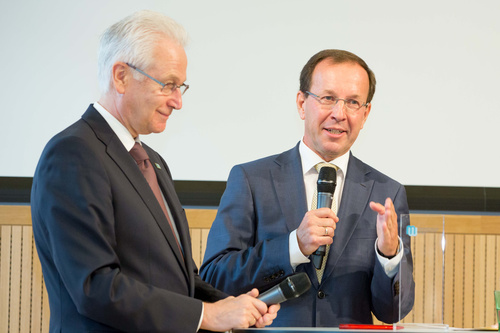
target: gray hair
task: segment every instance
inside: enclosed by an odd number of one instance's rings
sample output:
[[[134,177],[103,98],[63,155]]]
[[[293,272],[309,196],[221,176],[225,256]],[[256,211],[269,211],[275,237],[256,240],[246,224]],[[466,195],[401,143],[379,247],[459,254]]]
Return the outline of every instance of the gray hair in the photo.
[[[109,91],[111,84],[112,66],[117,61],[121,61],[132,64],[146,71],[152,64],[152,55],[157,42],[165,38],[169,38],[183,47],[187,44],[188,38],[187,34],[183,27],[172,19],[162,14],[152,11],[144,10],[135,13],[123,19],[109,27],[102,35],[98,55],[98,74],[100,90],[103,94]]]

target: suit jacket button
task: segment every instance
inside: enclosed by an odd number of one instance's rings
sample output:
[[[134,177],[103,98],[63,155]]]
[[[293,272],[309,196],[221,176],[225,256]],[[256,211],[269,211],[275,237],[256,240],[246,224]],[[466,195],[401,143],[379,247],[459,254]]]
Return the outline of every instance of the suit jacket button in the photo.
[[[322,290],[319,290],[317,294],[317,295],[319,299],[323,299],[326,295],[325,294]]]

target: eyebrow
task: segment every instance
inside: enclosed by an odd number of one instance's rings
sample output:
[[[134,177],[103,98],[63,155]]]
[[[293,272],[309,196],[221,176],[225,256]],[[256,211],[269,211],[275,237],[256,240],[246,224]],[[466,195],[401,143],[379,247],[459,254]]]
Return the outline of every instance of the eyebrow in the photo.
[[[169,75],[165,76],[162,76],[161,79],[158,79],[164,83],[170,83],[168,82],[177,83],[175,82],[179,81],[177,76],[173,75]]]

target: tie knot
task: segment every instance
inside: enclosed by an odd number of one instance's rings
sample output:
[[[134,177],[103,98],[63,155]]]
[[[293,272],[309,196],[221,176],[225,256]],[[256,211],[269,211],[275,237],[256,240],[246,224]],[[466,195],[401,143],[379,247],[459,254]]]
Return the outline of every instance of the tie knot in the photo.
[[[321,163],[318,163],[314,166],[315,168],[318,172],[324,167],[330,167],[336,169],[334,170],[338,170],[338,167],[336,165],[329,163],[323,162],[319,162]]]
[[[129,152],[132,157],[133,157],[137,164],[139,164],[146,160],[150,159],[145,150],[140,143],[136,142],[133,147]]]

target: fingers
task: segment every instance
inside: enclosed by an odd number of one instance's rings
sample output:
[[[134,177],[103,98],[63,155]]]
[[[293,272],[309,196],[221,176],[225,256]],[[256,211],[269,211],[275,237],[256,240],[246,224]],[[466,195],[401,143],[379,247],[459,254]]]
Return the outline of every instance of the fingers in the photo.
[[[233,328],[247,328],[256,325],[268,325],[275,317],[275,313],[268,313],[268,308],[265,303],[255,298],[253,295],[258,295],[258,289],[252,289],[249,293],[241,295],[235,298],[231,296],[214,303],[204,303],[204,314],[202,320],[201,328],[213,331],[226,331]],[[266,315],[268,317],[261,318]]]
[[[380,215],[384,215],[385,213],[385,206],[384,206],[379,203],[373,202],[373,201],[369,203],[371,209],[376,212]]]
[[[271,305],[268,309],[268,313],[271,314],[275,314],[275,316],[278,312],[280,308],[280,304],[273,304],[275,305]]]
[[[251,304],[250,309],[251,309],[251,313],[253,318],[250,318],[250,321],[255,320],[251,326],[253,326],[255,323],[260,317],[268,312],[268,308],[266,304],[262,301],[256,298],[259,294],[259,293],[258,289],[254,288],[253,289],[246,293],[246,294],[238,296],[237,299],[241,299],[241,301],[246,302],[248,301],[248,297]]]
[[[305,256],[307,256],[314,252],[319,246],[331,244],[333,241],[332,237],[335,235],[336,224],[339,220],[338,218],[332,210],[328,208],[321,208],[307,212],[297,230],[297,238],[300,249]]]
[[[280,304],[275,304],[268,307],[262,308],[259,309],[260,312],[259,317],[255,317],[249,321],[249,327],[250,327],[254,326],[258,328],[262,328],[271,325],[273,321],[277,316],[277,314],[280,308]],[[258,302],[262,303],[264,303],[259,300],[257,300]],[[258,294],[258,292],[256,288],[251,291],[256,290]],[[265,310],[266,311],[262,312],[264,308]]]
[[[277,312],[278,312],[280,308],[280,304],[274,304],[276,305],[272,305],[268,308],[268,312],[261,317],[253,326],[260,328],[271,325],[273,321],[277,316]]]
[[[333,219],[336,223],[338,220],[338,218],[334,212],[329,208],[321,208],[307,212],[319,218],[328,218]]]
[[[384,205],[374,202],[373,201],[369,203],[370,208],[374,211],[378,213],[380,215],[386,215],[386,217],[390,217],[388,216],[393,215],[395,216],[395,210],[394,205],[391,199],[387,198],[385,201]]]
[[[389,227],[392,228],[396,228],[397,230],[397,214],[396,214],[394,205],[391,199],[389,198],[387,198],[385,204],[385,209],[387,213],[387,222],[389,223]]]
[[[257,322],[264,322],[264,320],[262,320],[262,314],[265,314],[267,310],[267,307],[265,307],[265,311],[261,304],[261,308],[257,308],[259,312],[258,314],[252,313],[249,320],[249,327],[256,325]],[[259,294],[259,293],[258,289],[254,288],[245,294],[253,298],[257,298]],[[261,327],[263,327],[268,325],[270,324],[265,325]],[[262,304],[263,302],[258,301]]]
[[[240,327],[250,327],[256,325],[257,321],[261,319],[262,315],[267,312],[267,306],[261,301],[255,298],[248,295],[249,294],[239,295],[236,299],[238,305],[243,312],[243,322]],[[249,293],[255,293],[256,289],[252,289]]]
[[[273,321],[276,317],[276,314],[266,314],[263,316],[252,325],[250,326],[254,326],[258,328],[262,328],[271,325]]]
[[[260,318],[254,316],[255,321],[250,326],[264,327],[270,325],[274,319],[275,319],[280,308],[280,304],[275,304],[268,307],[261,301],[257,299],[257,306],[256,306],[260,313]],[[254,288],[248,292],[247,295],[256,298],[258,297],[259,293],[258,289]]]
[[[383,206],[381,203],[370,202],[370,208],[374,211],[378,213],[377,218],[377,237],[378,235],[377,247],[382,254],[389,257],[397,253],[398,241],[399,241],[398,234],[397,215],[395,211],[394,205],[391,199],[387,198]]]
[[[328,226],[322,227],[318,227],[320,231],[318,234],[319,237],[324,237],[331,238],[335,235],[336,225],[335,223],[332,227],[326,227]]]
[[[258,289],[254,288],[248,292],[247,291],[247,295],[248,295],[255,298],[258,297],[259,293]]]

